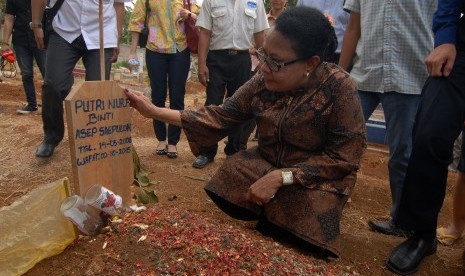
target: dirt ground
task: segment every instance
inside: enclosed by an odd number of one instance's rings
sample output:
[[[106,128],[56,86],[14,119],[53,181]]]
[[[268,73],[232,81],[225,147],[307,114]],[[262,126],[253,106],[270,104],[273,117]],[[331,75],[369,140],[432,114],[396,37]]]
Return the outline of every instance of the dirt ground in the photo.
[[[0,89],[0,207],[12,204],[16,200],[31,190],[43,184],[67,177],[72,181],[69,146],[67,136],[57,148],[54,155],[49,159],[40,159],[35,157],[34,153],[42,138],[42,127],[40,114],[20,115],[15,111],[25,103],[25,97],[19,77],[12,79],[3,78]],[[356,186],[349,202],[345,208],[341,224],[342,238],[342,258],[332,259],[319,265],[334,265],[345,268],[353,274],[368,275],[391,275],[384,265],[387,256],[394,246],[401,242],[402,238],[392,237],[370,232],[367,224],[367,220],[386,218],[390,208],[390,195],[387,168],[388,153],[385,146],[371,144],[364,155]],[[178,146],[179,156],[176,160],[155,154],[156,140],[153,134],[152,123],[135,112],[133,118],[134,122],[133,141],[142,162],[152,173],[149,178],[158,181],[156,191],[160,200],[156,208],[174,207],[185,212],[201,215],[214,225],[227,225],[256,239],[260,238],[248,223],[240,222],[226,216],[209,201],[203,190],[204,183],[225,159],[224,153],[220,153],[212,164],[201,170],[190,167],[194,160],[184,136]],[[110,272],[100,270],[92,272],[93,252],[102,251],[102,243],[90,243],[83,238],[69,246],[62,254],[43,260],[27,273],[27,275],[106,275]],[[439,246],[437,253],[427,258],[417,275],[464,275],[461,258],[465,243],[463,239],[450,247]],[[205,99],[204,92],[198,84],[190,83],[186,97],[186,109],[192,109],[202,105]],[[140,247],[136,250],[128,247],[127,236],[114,234],[112,238],[115,247],[120,246],[122,251],[130,252],[134,261],[146,255],[149,248]],[[438,224],[443,225],[451,218],[451,196],[456,177],[456,173],[450,173],[447,196]],[[291,246],[286,246],[287,249],[303,258],[314,258]],[[145,275],[139,272],[127,272],[122,275]]]

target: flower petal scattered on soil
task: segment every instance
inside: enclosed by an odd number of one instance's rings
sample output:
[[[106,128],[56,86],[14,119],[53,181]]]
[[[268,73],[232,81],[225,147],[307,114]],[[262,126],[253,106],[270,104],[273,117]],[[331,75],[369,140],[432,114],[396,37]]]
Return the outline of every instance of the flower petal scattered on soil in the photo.
[[[283,245],[250,229],[233,226],[227,223],[217,221],[201,213],[191,212],[173,207],[150,206],[146,211],[139,213],[132,212],[124,214],[123,222],[115,226],[117,230],[98,237],[107,240],[112,246],[107,248],[105,255],[107,257],[105,271],[119,273],[123,275],[295,275],[358,275],[352,269],[338,264],[334,261],[316,259],[310,255]],[[80,241],[77,241],[75,246],[79,246]],[[149,228],[139,226],[145,225]]]

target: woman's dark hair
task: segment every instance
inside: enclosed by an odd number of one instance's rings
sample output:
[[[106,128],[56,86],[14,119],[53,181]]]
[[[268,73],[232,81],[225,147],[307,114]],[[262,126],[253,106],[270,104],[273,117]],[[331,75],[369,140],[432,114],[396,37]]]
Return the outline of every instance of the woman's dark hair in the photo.
[[[315,55],[319,56],[321,61],[329,61],[333,56],[338,44],[334,29],[326,17],[319,10],[308,7],[299,7],[297,8],[289,8],[280,15],[276,20],[274,28],[291,42],[291,46],[300,58],[308,59]]]

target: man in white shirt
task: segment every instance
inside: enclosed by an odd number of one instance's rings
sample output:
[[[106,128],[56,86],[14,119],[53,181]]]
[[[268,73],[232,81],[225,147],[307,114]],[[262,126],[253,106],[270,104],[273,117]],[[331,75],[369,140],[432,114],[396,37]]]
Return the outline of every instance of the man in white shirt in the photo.
[[[74,81],[72,71],[81,57],[86,70],[85,80],[89,81],[101,79],[100,73],[99,30],[99,0],[65,0],[52,21],[53,30],[50,35],[47,47],[49,54],[46,58],[46,74],[42,91],[42,115],[44,134],[44,138],[36,152],[36,157],[50,157],[53,153],[56,146],[60,143],[64,136],[63,101],[70,91]],[[103,2],[103,25],[105,56],[105,79],[109,79],[112,59],[116,59],[119,52],[119,39],[121,35],[125,12],[124,3],[131,0],[109,0]],[[30,26],[34,33],[39,50],[45,48],[43,31],[40,24],[47,0],[33,0],[32,5],[32,20]],[[57,1],[52,0],[50,4],[52,7]]]
[[[254,40],[257,48],[262,46],[264,39],[264,30],[269,28],[263,1],[259,0],[246,0],[226,1],[204,0],[197,21],[196,26],[200,28],[198,58],[198,77],[200,82],[207,87],[206,93],[207,97],[205,105],[221,105],[226,93],[226,97],[232,96],[238,88],[250,79],[251,69],[251,59],[248,50],[253,47],[252,40]],[[242,127],[238,127],[228,137],[228,142],[224,150],[227,155],[231,155],[240,150]],[[202,168],[214,160],[217,152],[217,147],[204,150],[197,158],[193,164],[194,168]]]

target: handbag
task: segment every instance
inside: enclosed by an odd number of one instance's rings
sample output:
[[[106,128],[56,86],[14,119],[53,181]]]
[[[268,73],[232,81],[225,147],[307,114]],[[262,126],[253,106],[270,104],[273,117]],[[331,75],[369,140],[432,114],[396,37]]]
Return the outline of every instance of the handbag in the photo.
[[[44,37],[44,44],[45,48],[47,48],[48,43],[51,32],[53,32],[53,28],[52,23],[54,18],[64,1],[65,0],[58,0],[53,7],[49,7],[49,0],[47,0],[47,5],[44,11],[43,19],[42,20],[42,26]]]
[[[146,48],[147,42],[148,40],[149,30],[147,26],[147,20],[149,12],[150,14],[149,0],[146,0],[145,3],[146,9],[146,13],[145,17],[144,26],[139,35],[138,46],[139,44],[140,48]]]
[[[185,20],[185,33],[186,31],[187,44],[191,54],[197,54],[198,52],[198,48],[199,32],[198,27],[197,29],[195,25],[197,21],[193,19],[190,14],[189,15]],[[190,11],[191,11],[191,5],[190,0],[183,0],[184,2],[184,8]]]

